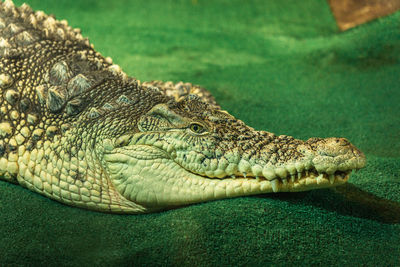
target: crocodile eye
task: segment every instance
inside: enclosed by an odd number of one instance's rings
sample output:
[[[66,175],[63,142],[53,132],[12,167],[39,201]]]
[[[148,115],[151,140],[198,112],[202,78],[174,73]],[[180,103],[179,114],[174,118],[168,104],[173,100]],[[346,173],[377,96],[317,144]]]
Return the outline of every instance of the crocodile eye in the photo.
[[[200,134],[204,132],[205,132],[205,128],[201,125],[197,123],[193,123],[190,125],[190,129],[193,133]]]

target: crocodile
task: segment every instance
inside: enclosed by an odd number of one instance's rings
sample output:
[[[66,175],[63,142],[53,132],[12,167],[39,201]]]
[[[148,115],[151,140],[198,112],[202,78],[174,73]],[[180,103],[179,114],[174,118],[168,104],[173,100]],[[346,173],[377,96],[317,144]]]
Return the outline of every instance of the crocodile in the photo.
[[[344,138],[311,138],[305,141],[288,136],[253,129],[221,108],[207,89],[190,83],[153,81],[142,82],[125,74],[109,57],[103,57],[80,31],[69,26],[65,20],[57,20],[41,11],[34,11],[26,4],[17,7],[9,0],[0,3],[0,176],[2,180],[14,183],[67,205],[103,212],[132,214],[155,212],[196,203],[219,199],[276,192],[294,192],[338,186],[347,182],[352,171],[364,167],[366,160],[364,154]]]

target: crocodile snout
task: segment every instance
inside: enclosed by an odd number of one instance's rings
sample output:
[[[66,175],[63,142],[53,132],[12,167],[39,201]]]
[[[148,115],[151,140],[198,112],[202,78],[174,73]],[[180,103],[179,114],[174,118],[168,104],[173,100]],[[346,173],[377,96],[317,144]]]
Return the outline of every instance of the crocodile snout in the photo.
[[[311,138],[305,142],[310,146],[310,150],[313,152],[313,157],[312,162],[315,167],[318,171],[322,171],[330,173],[337,171],[345,171],[353,169],[359,169],[364,167],[366,162],[365,155],[345,138]]]

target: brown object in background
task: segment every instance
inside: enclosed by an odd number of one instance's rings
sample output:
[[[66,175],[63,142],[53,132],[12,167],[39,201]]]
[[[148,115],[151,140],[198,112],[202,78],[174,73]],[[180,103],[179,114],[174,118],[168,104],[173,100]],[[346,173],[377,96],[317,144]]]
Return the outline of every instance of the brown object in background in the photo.
[[[332,11],[339,27],[343,31],[356,26],[377,18],[387,15],[391,14],[400,9],[400,0],[328,0]]]

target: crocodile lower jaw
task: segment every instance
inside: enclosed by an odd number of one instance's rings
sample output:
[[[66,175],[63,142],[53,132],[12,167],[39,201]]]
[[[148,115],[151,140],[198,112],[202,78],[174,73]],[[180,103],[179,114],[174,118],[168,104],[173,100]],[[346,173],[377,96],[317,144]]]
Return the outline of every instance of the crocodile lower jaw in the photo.
[[[313,170],[305,171],[292,175],[286,178],[281,178],[277,177],[271,180],[261,176],[260,177],[242,176],[236,176],[220,178],[212,178],[205,176],[194,174],[202,177],[206,179],[227,180],[239,181],[243,180],[247,180],[251,182],[257,182],[264,185],[269,184],[270,190],[266,192],[297,192],[321,188],[334,187],[345,183],[349,180],[352,170],[344,171],[338,171],[332,174],[322,173],[317,172],[314,168]]]
[[[257,178],[260,182],[264,181],[268,181],[271,185],[272,191],[276,193],[277,192],[291,192],[302,191],[321,188],[334,187],[346,183],[350,177],[351,171],[341,172],[337,172],[333,174],[329,175],[326,173],[318,173],[311,170],[308,175],[302,173],[297,176],[292,176],[288,179],[284,178],[276,178],[270,181],[262,177]]]
[[[144,207],[149,211],[155,208],[176,206],[227,198],[276,192],[298,192],[337,186],[345,183],[349,178],[351,170],[344,172],[338,172],[330,176],[326,174],[319,174],[314,170],[305,171],[294,176],[288,176],[286,180],[278,177],[270,180],[262,177],[242,177],[212,178],[196,174],[187,170],[166,155],[162,150],[149,146],[132,146],[114,150],[111,154],[104,156],[109,166],[109,174],[114,187],[127,199]]]

